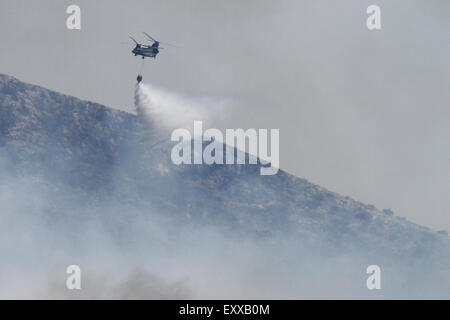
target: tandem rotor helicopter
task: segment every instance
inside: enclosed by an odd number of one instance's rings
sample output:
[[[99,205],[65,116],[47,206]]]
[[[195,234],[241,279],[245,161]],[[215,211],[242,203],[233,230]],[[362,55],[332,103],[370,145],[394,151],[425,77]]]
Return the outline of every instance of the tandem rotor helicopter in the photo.
[[[159,53],[159,49],[160,50],[165,48],[160,47],[160,41],[158,41],[145,32],[143,32],[143,33],[152,44],[150,45],[146,44],[142,44],[138,42],[132,37],[130,35],[130,37],[136,45],[132,52],[135,56],[141,56],[143,60],[147,57],[156,59],[156,57]],[[142,75],[139,74],[137,78],[138,83],[142,81]]]
[[[158,54],[160,49],[165,49],[159,46],[160,42],[156,40],[148,34],[145,31],[144,34],[148,39],[149,40],[153,42],[151,45],[147,45],[138,43],[134,38],[130,36],[130,38],[135,42],[136,46],[132,51],[132,53],[136,56],[142,56],[142,60],[146,57],[156,58]]]

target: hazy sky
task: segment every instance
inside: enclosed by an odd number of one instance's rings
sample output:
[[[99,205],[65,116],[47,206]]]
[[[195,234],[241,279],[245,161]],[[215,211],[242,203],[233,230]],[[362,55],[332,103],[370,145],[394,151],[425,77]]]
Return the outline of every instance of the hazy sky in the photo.
[[[0,5],[0,72],[61,92],[129,111],[134,111],[133,100],[135,79],[142,62],[130,53],[133,46],[127,35],[143,40],[142,30],[157,38],[177,45],[165,49],[155,61],[145,62],[144,80],[181,94],[231,97],[245,101],[239,109],[234,109],[215,125],[233,128],[280,128],[280,162],[283,169],[334,191],[381,208],[392,208],[396,214],[435,229],[450,229],[450,150],[448,140],[450,133],[449,83],[450,60],[450,2],[423,0],[384,1],[378,0],[312,1],[86,1],[45,1],[1,0]],[[366,9],[371,3],[381,6],[382,31],[369,31],[366,27]],[[79,32],[66,29],[66,7],[74,3],[81,7],[82,28]]]

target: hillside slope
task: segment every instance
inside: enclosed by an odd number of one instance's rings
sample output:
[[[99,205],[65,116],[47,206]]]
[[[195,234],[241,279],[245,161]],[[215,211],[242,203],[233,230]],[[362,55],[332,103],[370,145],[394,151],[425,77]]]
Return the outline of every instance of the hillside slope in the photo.
[[[171,229],[169,233],[182,234],[185,228],[215,230],[226,238],[236,238],[238,242],[251,240],[268,246],[289,247],[290,254],[300,247],[299,251],[332,261],[337,257],[375,261],[389,265],[409,266],[403,285],[413,273],[415,277],[428,267],[436,276],[431,280],[426,276],[424,280],[433,288],[438,287],[437,293],[430,292],[430,296],[443,296],[449,286],[450,249],[448,237],[381,210],[327,190],[280,170],[275,176],[261,176],[257,165],[173,165],[170,158],[172,143],[151,129],[143,128],[135,115],[111,109],[95,103],[81,100],[22,82],[12,77],[0,74],[0,172],[5,182],[0,191],[1,199],[9,203],[0,213],[7,218],[12,211],[16,215],[25,210],[43,218],[45,228],[63,229],[70,224],[72,232],[82,230],[87,226],[79,220],[88,220],[95,216],[120,247],[132,246],[133,241],[140,241],[136,228],[145,233],[144,224],[137,227],[131,222],[141,219],[143,215],[158,216],[163,222],[157,227]],[[394,290],[388,293],[398,297],[399,283]],[[11,225],[3,223],[0,227],[11,229]],[[4,190],[15,190],[12,197]],[[22,193],[30,196],[18,197]]]

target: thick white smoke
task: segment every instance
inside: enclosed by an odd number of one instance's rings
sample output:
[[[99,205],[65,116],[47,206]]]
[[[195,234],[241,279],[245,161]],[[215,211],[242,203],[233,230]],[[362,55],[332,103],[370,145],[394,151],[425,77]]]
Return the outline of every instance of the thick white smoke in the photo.
[[[177,215],[168,215],[156,208],[138,203],[141,198],[128,191],[137,182],[127,179],[116,179],[114,187],[116,193],[96,199],[95,203],[84,203],[71,188],[63,188],[37,176],[30,176],[19,179],[11,173],[12,164],[7,161],[7,155],[0,153],[0,254],[0,298],[121,299],[135,298],[182,299],[186,298],[225,299],[368,298],[448,297],[447,287],[435,282],[425,283],[430,272],[427,262],[411,266],[409,270],[402,265],[396,266],[392,263],[383,263],[383,255],[367,258],[364,252],[336,251],[335,247],[321,247],[317,251],[299,238],[275,233],[268,238],[253,234],[244,235],[225,231],[214,225],[177,225]],[[188,128],[194,119],[208,121],[221,114],[227,105],[227,99],[189,98],[153,86],[141,84],[136,89],[136,107],[142,121],[149,124],[155,123],[161,128],[181,126]],[[378,262],[383,268],[383,290],[375,292],[366,289],[366,266]],[[66,287],[66,267],[74,263],[82,268],[82,291],[69,291]],[[67,171],[80,170],[80,164],[75,158],[68,165]],[[126,165],[119,161],[115,167],[118,177]],[[183,184],[182,179],[168,180],[162,183]],[[207,215],[216,216],[213,208],[207,208]],[[66,176],[60,176],[55,180],[66,182]],[[131,152],[131,163],[138,163]],[[63,154],[62,150],[54,149],[55,154]],[[265,212],[254,210],[255,216]],[[276,207],[270,214],[278,214]]]

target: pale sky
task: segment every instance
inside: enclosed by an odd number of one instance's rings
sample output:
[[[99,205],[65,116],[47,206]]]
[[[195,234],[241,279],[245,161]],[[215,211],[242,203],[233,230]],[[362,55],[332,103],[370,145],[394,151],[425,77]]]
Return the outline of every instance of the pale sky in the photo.
[[[142,31],[146,31],[158,39],[178,45],[165,49],[156,60],[145,62],[144,80],[181,94],[231,97],[245,101],[240,108],[232,110],[215,125],[230,128],[280,128],[280,168],[331,190],[381,208],[392,208],[396,214],[437,230],[450,228],[450,148],[448,140],[450,133],[449,83],[450,58],[450,2],[425,0],[269,1],[166,1],[109,1],[101,0],[46,1],[1,0],[0,5],[0,72],[64,93],[132,112],[135,79],[142,62],[131,54],[132,44],[128,38],[129,34],[143,41]],[[69,32],[66,27],[66,7],[74,3],[81,7],[82,30]],[[366,9],[371,3],[381,6],[382,31],[369,31],[366,27]]]

